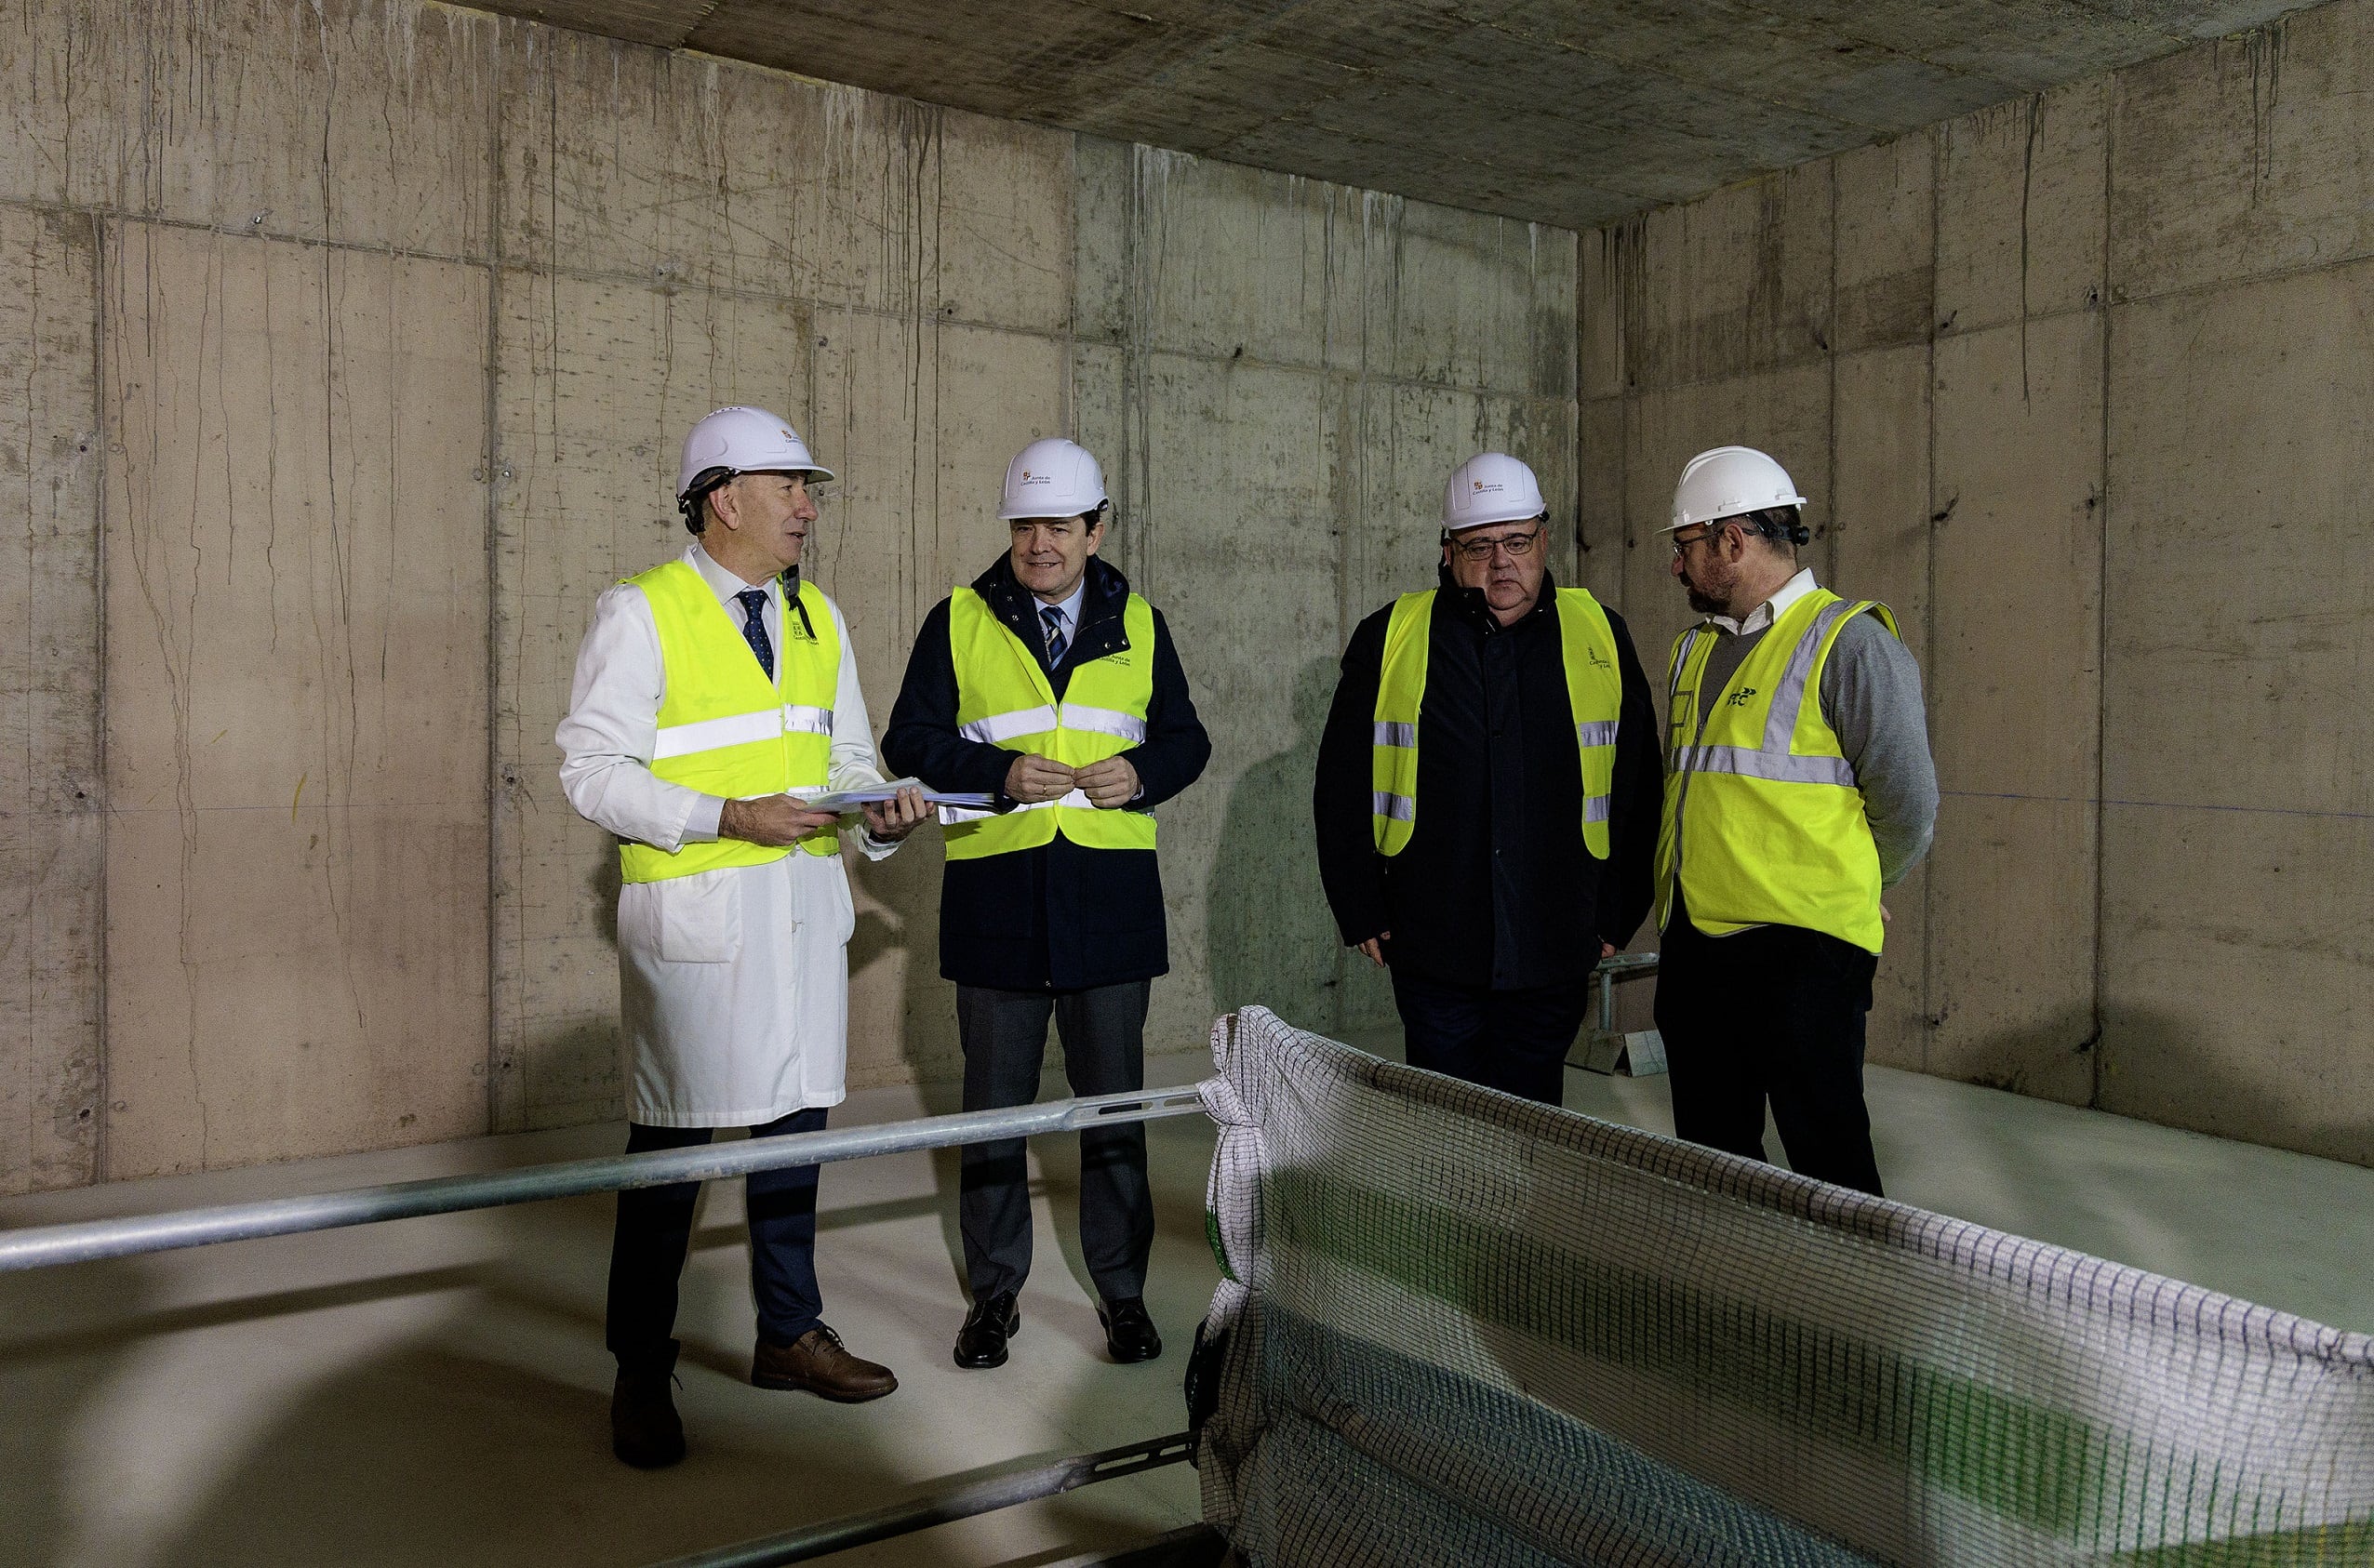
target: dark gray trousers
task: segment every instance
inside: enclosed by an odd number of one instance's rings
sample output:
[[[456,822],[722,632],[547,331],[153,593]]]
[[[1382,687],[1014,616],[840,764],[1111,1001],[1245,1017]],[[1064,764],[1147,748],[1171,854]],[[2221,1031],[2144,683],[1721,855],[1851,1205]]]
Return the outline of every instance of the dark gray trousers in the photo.
[[[1143,1088],[1142,1034],[1152,982],[1143,980],[1073,991],[1011,991],[967,986],[957,987],[958,1021],[966,1068],[963,1106],[967,1110],[1016,1107],[1035,1101],[1050,1013],[1062,1043],[1068,1083],[1076,1096],[1134,1091]],[[1142,1123],[1131,1123],[1081,1133],[1080,1235],[1086,1262],[1100,1297],[1111,1302],[1142,1296],[1154,1227]],[[975,1299],[1022,1289],[1034,1252],[1025,1139],[965,1145],[961,1163],[960,1223],[967,1267]]]

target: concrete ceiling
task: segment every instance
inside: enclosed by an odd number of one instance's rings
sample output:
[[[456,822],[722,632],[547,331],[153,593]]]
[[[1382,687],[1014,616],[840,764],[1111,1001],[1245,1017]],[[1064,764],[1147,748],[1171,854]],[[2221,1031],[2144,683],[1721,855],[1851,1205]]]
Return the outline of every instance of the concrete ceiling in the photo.
[[[1575,228],[1586,227],[2221,35],[2302,7],[2294,0],[477,0],[490,8],[586,32],[729,57],[918,100]]]

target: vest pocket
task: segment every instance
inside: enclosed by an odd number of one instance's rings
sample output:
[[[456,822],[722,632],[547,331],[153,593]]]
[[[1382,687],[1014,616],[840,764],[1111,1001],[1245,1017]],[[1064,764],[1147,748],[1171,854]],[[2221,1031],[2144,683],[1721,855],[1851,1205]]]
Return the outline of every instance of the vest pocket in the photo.
[[[663,961],[680,963],[727,963],[737,958],[741,942],[741,893],[740,870],[730,868],[652,883],[659,919],[659,955]]]

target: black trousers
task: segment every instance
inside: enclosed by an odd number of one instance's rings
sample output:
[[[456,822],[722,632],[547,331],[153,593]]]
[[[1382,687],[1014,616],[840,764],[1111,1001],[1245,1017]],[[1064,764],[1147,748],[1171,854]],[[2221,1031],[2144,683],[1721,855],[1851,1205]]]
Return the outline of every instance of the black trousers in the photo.
[[[1407,1063],[1541,1103],[1563,1104],[1565,1063],[1590,1004],[1589,982],[1509,990],[1458,986],[1419,977],[1395,967],[1391,973],[1396,1006],[1404,1025]]]
[[[1068,1081],[1075,1096],[1124,1092],[1143,1088],[1143,1030],[1152,982],[1141,980],[1074,991],[1011,991],[963,985],[957,989],[959,1031],[965,1061],[964,1108],[968,1110],[1021,1106],[1036,1099],[1050,1014],[1061,1041]],[[1109,1302],[1141,1296],[1154,1231],[1143,1124],[1132,1123],[1081,1133],[1080,1235],[1085,1259],[1100,1297]],[[976,1301],[999,1292],[1020,1292],[1031,1269],[1033,1242],[1025,1139],[966,1145],[961,1159],[960,1223],[967,1272]]]
[[[700,1182],[620,1191],[607,1290],[606,1342],[622,1366],[647,1366],[673,1362],[679,1279],[686,1259]],[[808,1165],[754,1173],[745,1178],[752,1274],[759,1338],[772,1345],[788,1346],[820,1324],[820,1297],[813,1265],[818,1166]],[[714,1129],[660,1127],[631,1123],[627,1153],[706,1145]],[[821,1108],[801,1110],[751,1130],[754,1137],[819,1131],[826,1126],[827,1111]]]
[[[1678,896],[1662,938],[1655,1011],[1668,1059],[1676,1136],[1759,1161],[1767,1158],[1763,1139],[1767,1099],[1791,1165],[1797,1173],[1876,1195],[1882,1194],[1862,1086],[1867,1017],[1877,957],[1829,934],[1778,924],[1713,938],[1694,928]]]

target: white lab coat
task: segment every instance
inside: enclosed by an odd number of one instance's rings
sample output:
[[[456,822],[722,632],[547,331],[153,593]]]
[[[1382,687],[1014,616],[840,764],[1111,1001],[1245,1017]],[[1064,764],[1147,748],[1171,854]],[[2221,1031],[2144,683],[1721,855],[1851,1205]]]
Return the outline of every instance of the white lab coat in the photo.
[[[623,1054],[630,1119],[650,1126],[696,1127],[762,1124],[799,1110],[837,1105],[846,1096],[847,958],[855,910],[842,861],[796,851],[763,866],[727,869],[622,886],[618,912]],[[723,799],[660,779],[649,771],[665,678],[657,629],[641,591],[620,584],[603,593],[577,659],[570,711],[557,730],[563,791],[579,813],[618,836],[670,850],[714,839]],[[845,619],[828,601],[843,649],[834,710],[828,788],[846,789],[882,782]],[[739,626],[743,614],[731,596],[748,586],[694,545],[686,553]],[[773,648],[783,648],[780,584],[771,583],[764,617]],[[878,859],[897,847],[857,833],[864,854]]]

